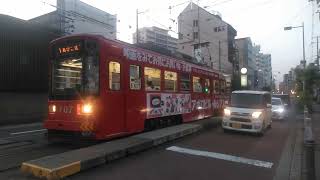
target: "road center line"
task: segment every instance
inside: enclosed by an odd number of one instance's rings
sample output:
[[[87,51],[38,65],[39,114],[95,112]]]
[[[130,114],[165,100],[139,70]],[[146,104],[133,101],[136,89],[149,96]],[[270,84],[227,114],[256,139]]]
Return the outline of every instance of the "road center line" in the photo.
[[[175,146],[170,146],[172,147],[168,147],[166,150],[183,153],[193,155],[208,157],[223,160],[241,163],[248,164],[260,167],[268,168],[272,168],[273,164],[274,163],[269,162],[251,159],[240,157],[224,154],[212,152],[196,150],[185,148],[183,148]]]
[[[20,132],[10,133],[10,135],[15,135],[24,134],[38,132],[47,131],[47,129],[38,129],[38,130],[24,131]]]

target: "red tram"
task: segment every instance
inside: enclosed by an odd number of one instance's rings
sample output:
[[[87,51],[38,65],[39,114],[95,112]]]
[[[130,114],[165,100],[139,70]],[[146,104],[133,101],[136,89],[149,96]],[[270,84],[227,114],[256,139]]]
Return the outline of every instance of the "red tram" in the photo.
[[[53,41],[50,46],[50,76],[49,105],[48,117],[44,125],[48,132],[49,137],[72,135],[79,135],[79,137],[99,140],[112,138],[175,124],[197,120],[211,116],[223,108],[225,102],[228,98],[225,79],[219,73],[204,67],[138,47],[125,43],[106,39],[102,36],[85,34],[64,37]]]

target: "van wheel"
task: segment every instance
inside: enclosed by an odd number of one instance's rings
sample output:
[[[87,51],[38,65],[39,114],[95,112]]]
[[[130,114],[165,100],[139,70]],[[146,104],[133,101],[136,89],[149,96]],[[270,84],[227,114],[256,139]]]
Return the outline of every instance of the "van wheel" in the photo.
[[[266,129],[266,125],[264,120],[263,123],[261,131],[256,134],[260,137],[263,136]]]
[[[272,123],[270,121],[270,124],[268,126],[269,129],[272,129]]]

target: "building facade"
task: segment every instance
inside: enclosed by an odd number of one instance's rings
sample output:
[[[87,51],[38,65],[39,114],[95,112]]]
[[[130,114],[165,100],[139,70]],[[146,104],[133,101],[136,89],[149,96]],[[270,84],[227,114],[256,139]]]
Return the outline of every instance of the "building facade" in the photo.
[[[0,15],[0,25],[1,23],[0,33],[0,91],[19,92],[48,92],[48,66],[49,54],[48,50],[50,41],[61,36],[61,34],[53,29],[34,23],[13,17],[4,15]]]
[[[236,30],[230,25],[226,22],[222,20],[221,16],[214,13],[211,13],[204,9],[191,2],[178,16],[178,28],[179,32],[178,45],[178,51],[187,55],[195,57],[197,62],[216,70],[219,70],[223,73],[230,76],[234,74],[238,69],[238,65],[235,56],[234,39],[237,34]]]
[[[236,47],[238,50],[239,56],[239,63],[240,69],[243,68],[247,68],[247,74],[248,80],[247,78],[248,85],[248,89],[254,89],[255,87],[255,77],[256,63],[254,58],[253,47],[251,40],[249,37],[245,37],[247,38],[240,38],[235,40]]]
[[[112,15],[99,9],[82,2],[79,0],[57,0],[57,10],[52,12],[29,20],[29,21],[41,24],[58,30],[64,35],[84,33],[98,34],[110,39],[116,39],[117,29],[116,27],[117,19],[116,15]]]
[[[272,69],[271,62],[271,54],[267,54],[259,53],[258,54],[255,59],[256,60],[257,78],[257,82],[256,89],[261,90],[264,88],[268,88],[272,89],[273,85]]]
[[[167,49],[173,52],[175,52],[177,49],[177,39],[173,37],[172,37],[168,34],[168,30],[167,30],[153,26],[154,27],[144,27],[139,29],[138,32],[139,33],[138,36],[139,40],[137,43],[137,35],[136,33],[137,32],[133,33],[133,43],[136,44],[148,44],[153,45]]]

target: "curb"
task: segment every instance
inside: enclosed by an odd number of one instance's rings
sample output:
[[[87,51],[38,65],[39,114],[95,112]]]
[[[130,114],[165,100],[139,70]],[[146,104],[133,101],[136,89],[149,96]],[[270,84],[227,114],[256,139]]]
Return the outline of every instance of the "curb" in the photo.
[[[208,126],[212,127],[216,127],[219,121],[211,119],[207,119],[198,122],[188,123],[148,132],[117,140],[115,140],[92,146],[70,151],[63,153],[44,157],[39,159],[23,162],[21,166],[21,171],[26,174],[30,174],[39,178],[45,178],[49,180],[61,179],[88,169],[94,167],[108,163],[116,160],[151,148],[162,144],[203,130],[208,129]],[[207,125],[211,123],[211,126]]]

